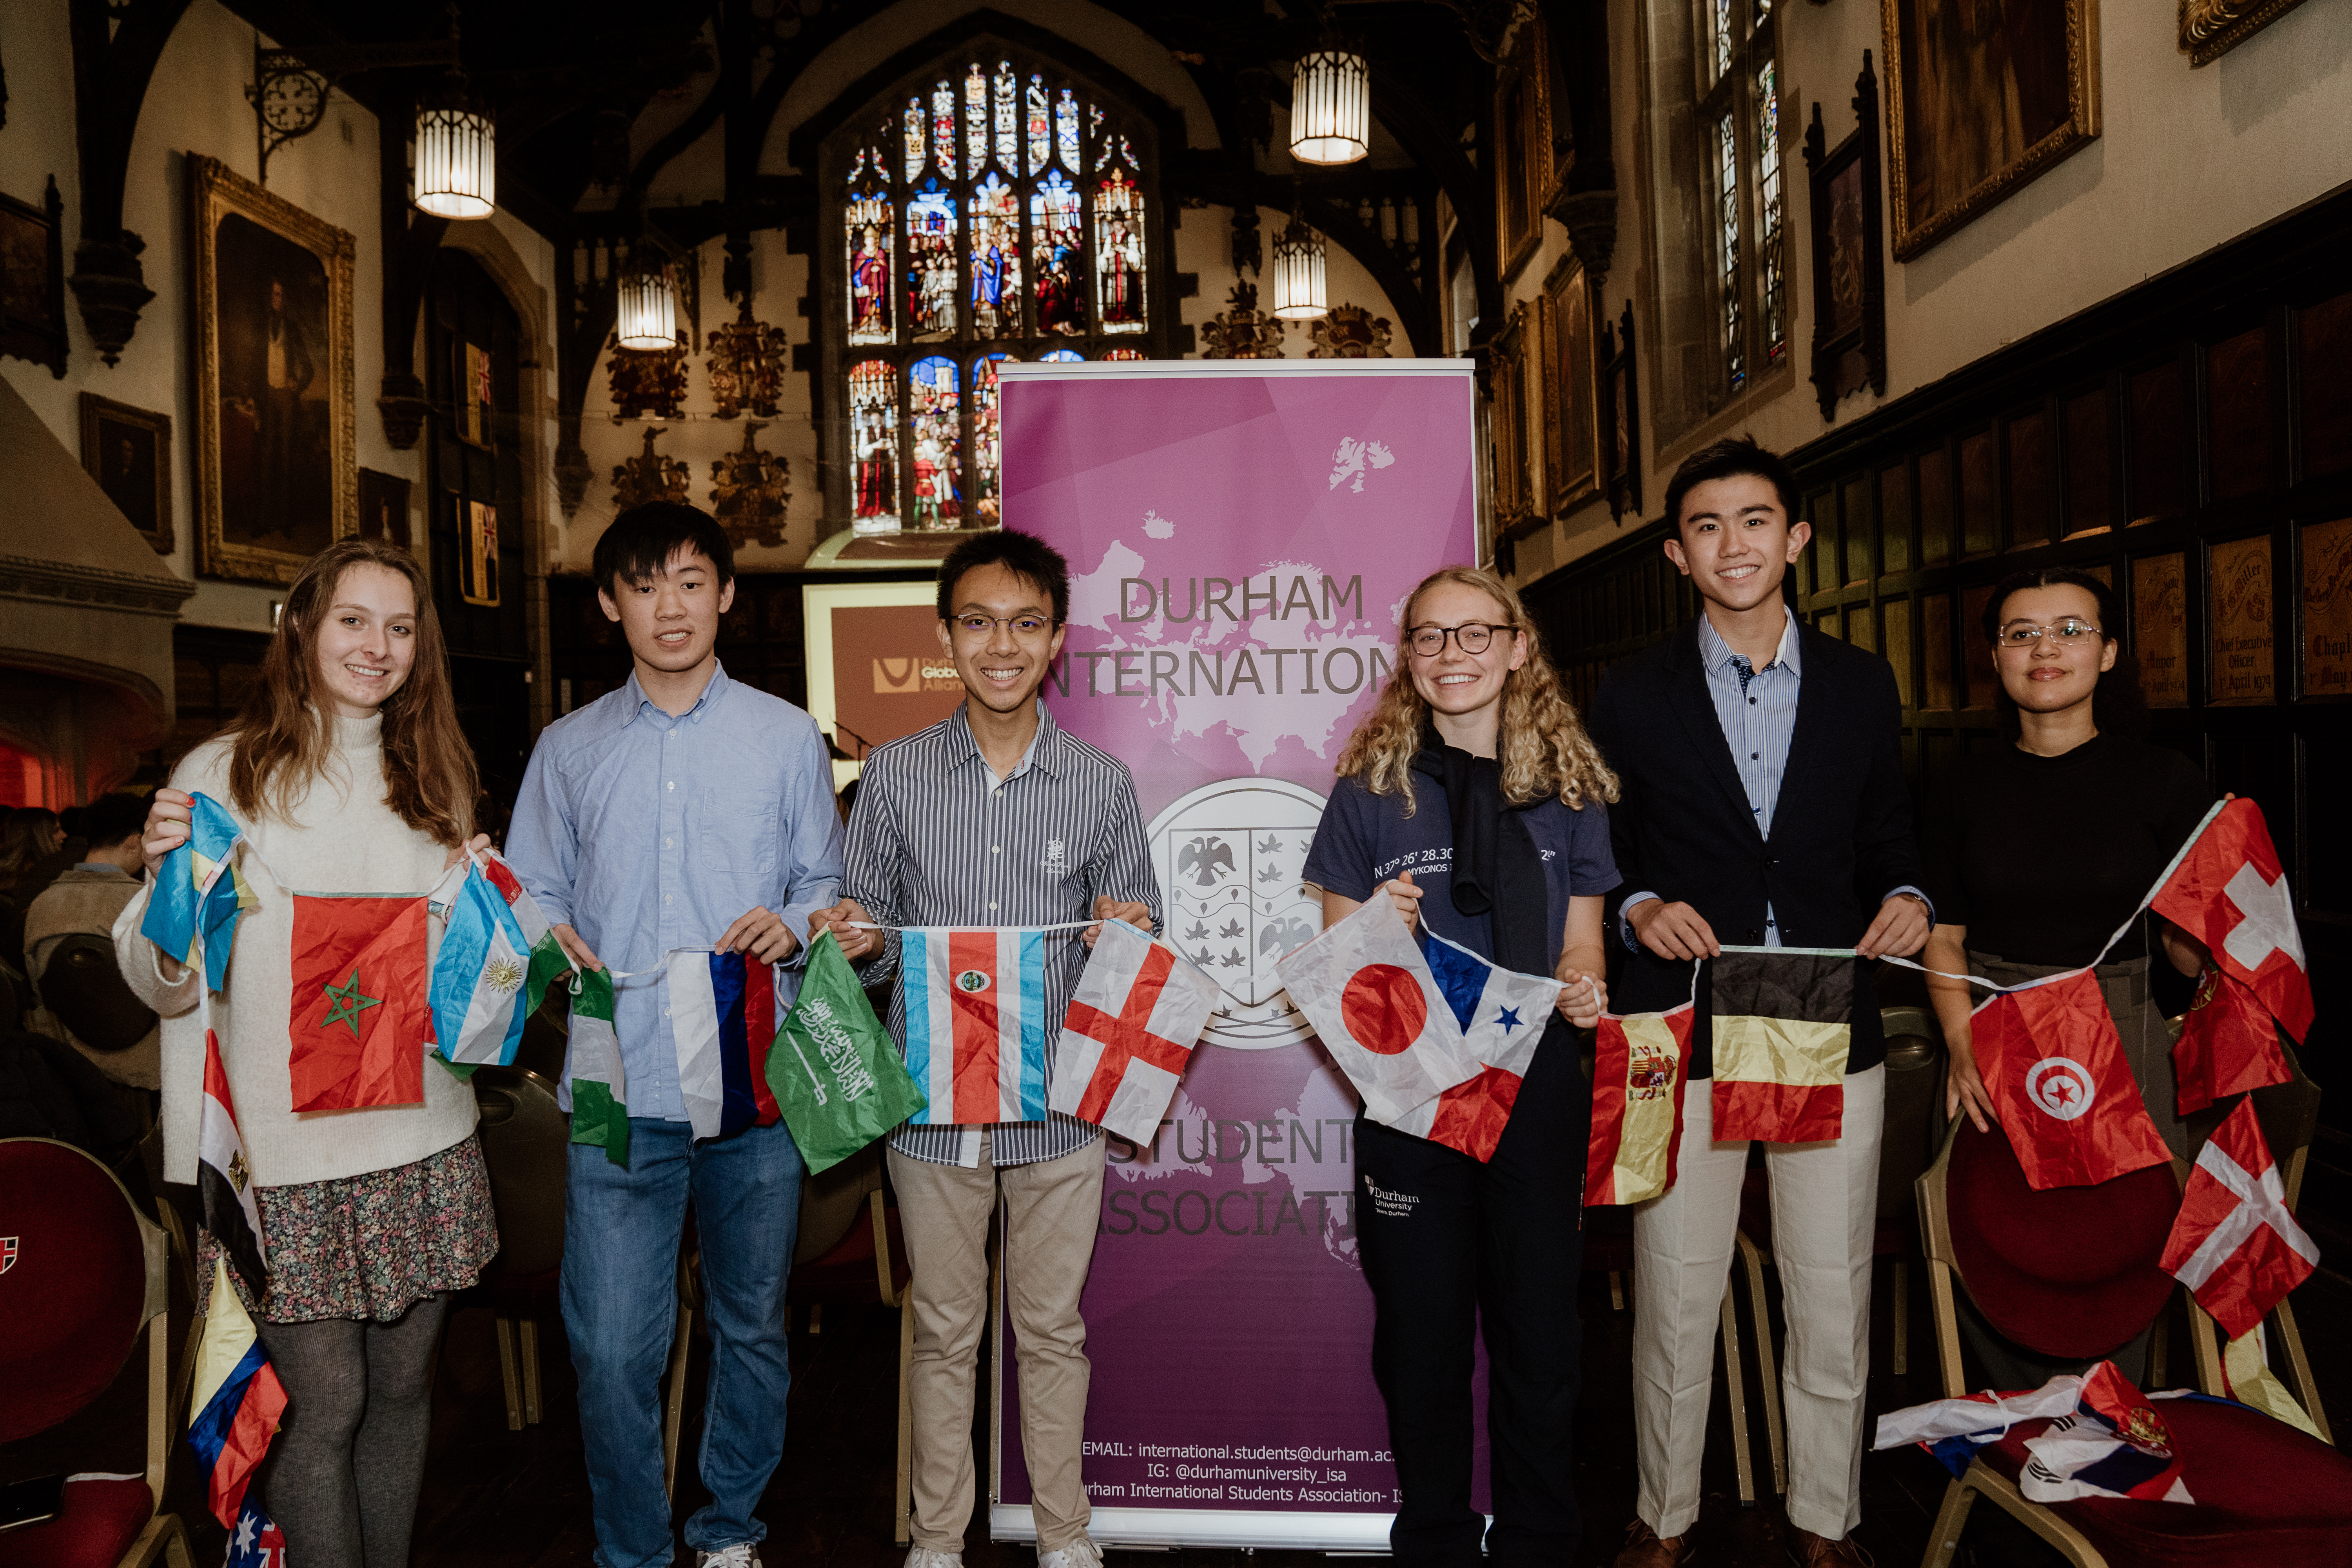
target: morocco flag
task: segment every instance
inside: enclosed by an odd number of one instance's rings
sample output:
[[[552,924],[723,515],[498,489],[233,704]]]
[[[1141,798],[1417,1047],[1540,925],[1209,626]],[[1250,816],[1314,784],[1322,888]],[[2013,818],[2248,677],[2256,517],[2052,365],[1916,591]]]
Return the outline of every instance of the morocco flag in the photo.
[[[1717,1141],[1758,1140],[1780,1143],[1830,1141],[1842,1137],[1844,1075],[1850,1052],[1855,957],[1852,951],[1725,947],[1712,963],[1713,1136]]]
[[[1479,1077],[1482,1068],[1467,1049],[1458,1020],[1415,941],[1383,889],[1353,912],[1276,964],[1277,974],[1334,1060],[1361,1096],[1367,1116],[1385,1125],[1398,1125],[1413,1110],[1448,1089]]]
[[[2282,1177],[2260,1129],[2251,1099],[2241,1102],[2202,1149],[2184,1191],[2181,1206],[2159,1266],[2181,1281],[2233,1341],[2246,1335],[2317,1267],[2318,1249],[2286,1208]]]
[[[428,1002],[427,902],[425,896],[383,897],[295,894],[290,952],[291,974],[289,1063],[293,1111],[301,1112],[421,1103],[423,1056],[435,1038]]]
[[[1045,1016],[1045,931],[1025,928],[909,928],[901,934],[901,984],[905,990],[905,1066],[929,1103],[908,1118],[911,1124],[967,1124],[1041,1121],[1047,1118],[1046,1058],[1049,1031],[1061,1023]]]
[[[1484,1163],[1491,1160],[1512,1112],[1519,1089],[1549,1020],[1561,985],[1557,980],[1521,973],[1491,963],[1468,950],[1434,934],[1423,924],[1418,930],[1422,952],[1462,1032],[1466,1051],[1480,1069],[1478,1076],[1417,1107],[1394,1124],[1397,1129],[1445,1145]]]
[[[1683,1126],[1682,1093],[1689,1070],[1695,1005],[1688,1002],[1666,1013],[1627,1016],[1604,1015],[1596,1031],[1592,1114],[1584,1202],[1589,1206],[1633,1204],[1661,1195],[1674,1185]]]
[[[1125,921],[1105,921],[1062,1024],[1048,1108],[1098,1125],[1139,1146],[1151,1142],[1195,1045],[1223,994],[1216,981]]]
[[[2223,972],[2246,984],[2298,1043],[2305,1038],[2314,1016],[2313,995],[2291,893],[2259,806],[2242,797],[2220,805],[2158,887],[2152,901],[2156,910],[2203,942]]]
[[[2207,965],[2173,1049],[2179,1114],[2185,1117],[2224,1098],[2262,1087],[2291,1081],[2293,1075],[2279,1047],[2276,1022],[2251,988],[2223,969]]]
[[[2095,975],[2084,968],[2040,980],[1993,996],[1975,1009],[1970,1021],[1972,1047],[2000,1124],[2032,1190],[2096,1184],[2147,1166],[2168,1163],[2170,1156],[2146,1109]]]

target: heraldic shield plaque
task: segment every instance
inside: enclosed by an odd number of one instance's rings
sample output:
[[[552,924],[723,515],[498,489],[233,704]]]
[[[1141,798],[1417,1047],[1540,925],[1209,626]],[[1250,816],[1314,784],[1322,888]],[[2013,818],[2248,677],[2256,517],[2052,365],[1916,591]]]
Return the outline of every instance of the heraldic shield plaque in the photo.
[[[1307,787],[1276,778],[1251,777],[1219,781],[1187,793],[1161,811],[1148,827],[1155,868],[1167,902],[1167,935],[1185,955],[1219,982],[1227,997],[1202,1036],[1202,1041],[1244,1049],[1268,1049],[1308,1039],[1312,1027],[1289,999],[1275,972],[1275,962],[1313,938],[1322,929],[1320,895],[1301,881],[1301,872],[1327,798]]]

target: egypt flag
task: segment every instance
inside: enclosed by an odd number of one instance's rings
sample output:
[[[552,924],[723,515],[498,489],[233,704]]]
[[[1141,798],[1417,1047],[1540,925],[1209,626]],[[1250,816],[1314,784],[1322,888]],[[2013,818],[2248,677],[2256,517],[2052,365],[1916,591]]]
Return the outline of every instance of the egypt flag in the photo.
[[[1712,964],[1712,1137],[1718,1141],[1755,1140],[1787,1143],[1832,1141],[1842,1137],[1844,1077],[1851,1044],[1855,954],[1851,951],[1724,946]]]
[[[551,978],[571,967],[546,919],[504,862],[492,854],[460,863],[460,881],[448,905],[446,924],[433,966],[430,994],[437,1047],[444,1059],[457,1064],[511,1064],[526,1022],[538,1006]]]
[[[1414,1108],[1393,1124],[1397,1129],[1446,1145],[1483,1163],[1491,1160],[1513,1110],[1518,1091],[1561,987],[1559,981],[1504,969],[1429,931],[1424,923],[1419,929],[1420,950],[1464,1037],[1465,1049],[1480,1068],[1477,1076]]]
[[[257,906],[257,900],[231,857],[244,838],[244,830],[220,804],[201,793],[192,795],[190,836],[166,856],[158,869],[141,928],[142,933],[176,961],[184,963],[201,934],[206,988],[216,992],[222,988],[238,920],[243,912]]]
[[[2209,963],[2200,974],[2199,986],[2171,1052],[2176,1072],[2179,1112],[2183,1118],[2222,1099],[2260,1088],[2291,1081],[2293,1075],[2279,1045],[2276,1021],[2250,987],[2221,967]]]
[[[905,1066],[929,1103],[908,1119],[911,1125],[1043,1121],[1048,1115],[1046,1058],[1049,1033],[1063,1023],[1045,1015],[1045,932],[1034,929],[908,928],[901,933],[901,984],[904,988]]]
[[[1323,1046],[1361,1097],[1366,1115],[1391,1126],[1446,1090],[1478,1078],[1483,1070],[1465,1045],[1458,1020],[1383,885],[1365,904],[1275,965],[1294,1004],[1306,1015]]]
[[[217,1259],[194,1374],[188,1440],[205,1476],[210,1512],[226,1528],[237,1525],[249,1480],[265,1455],[287,1403],[287,1395],[258,1339],[251,1319],[229,1282],[224,1259]]]
[[[1149,1144],[1156,1134],[1192,1052],[1223,994],[1215,981],[1139,929],[1122,921],[1105,921],[1063,1020],[1048,1108],[1095,1124],[1138,1145]]]
[[[427,999],[427,899],[423,895],[387,897],[295,894],[290,946],[290,1083],[293,1111],[304,1112],[422,1103],[423,1056],[436,1037]]]
[[[1603,1015],[1595,1032],[1592,1110],[1584,1202],[1587,1206],[1634,1204],[1659,1196],[1675,1184],[1683,1125],[1682,1093],[1689,1071],[1695,1005],[1688,1002],[1668,1012],[1625,1016]]]
[[[625,1075],[614,1022],[614,998],[610,973],[600,969],[577,972],[573,983],[567,1047],[567,1070],[572,1109],[571,1142],[604,1148],[609,1163],[626,1168],[629,1163],[629,1127]]]
[[[2147,1110],[2095,977],[2088,969],[2072,971],[1999,994],[1979,1005],[1971,1016],[1969,1038],[1999,1121],[2032,1190],[2096,1184],[2171,1158]]]
[[[767,1058],[780,1022],[775,1003],[774,965],[738,953],[697,949],[672,952],[667,964],[668,1001],[680,1091],[697,1140],[730,1136],[752,1126],[769,1126],[782,1119],[768,1081]]]
[[[257,1300],[267,1293],[266,1255],[249,1165],[235,1114],[233,1100],[215,1031],[206,1024],[205,1056],[198,1137],[198,1184],[205,1229],[216,1237]]]
[[[2151,900],[2155,910],[2204,943],[2221,970],[2245,984],[2298,1043],[2304,1039],[2314,1017],[2313,994],[2291,893],[2259,805],[2241,797],[2218,806],[2162,881]]]
[[[2233,1341],[2244,1336],[2316,1268],[2318,1249],[2287,1209],[2281,1173],[2262,1133],[2251,1100],[2245,1100],[2231,1114],[2204,1146],[2185,1188],[2181,1205],[2159,1265],[2180,1280]]]

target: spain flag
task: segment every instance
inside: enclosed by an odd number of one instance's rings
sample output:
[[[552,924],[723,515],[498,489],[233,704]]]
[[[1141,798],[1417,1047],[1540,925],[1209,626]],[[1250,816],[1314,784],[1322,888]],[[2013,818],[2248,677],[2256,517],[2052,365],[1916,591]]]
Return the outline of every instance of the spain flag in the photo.
[[[1717,1141],[1760,1140],[1776,1143],[1833,1141],[1842,1135],[1843,1081],[1850,1048],[1855,955],[1853,951],[1726,946],[1712,963],[1713,1138]]]

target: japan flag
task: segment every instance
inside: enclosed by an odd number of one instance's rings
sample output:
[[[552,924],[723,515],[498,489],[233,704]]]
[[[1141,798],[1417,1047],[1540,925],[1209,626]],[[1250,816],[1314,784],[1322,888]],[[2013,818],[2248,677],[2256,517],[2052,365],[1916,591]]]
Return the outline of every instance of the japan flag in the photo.
[[[2217,807],[2164,879],[2153,898],[2154,909],[2205,944],[2222,971],[2246,984],[2299,1044],[2314,1020],[2313,994],[2291,892],[2259,805],[2240,797]]]
[[[1384,887],[1358,910],[1276,965],[1277,973],[1327,1049],[1363,1099],[1365,1113],[1384,1125],[1397,1125],[1412,1110],[1448,1089],[1479,1076],[1483,1068],[1468,1049],[1457,1017]]]

